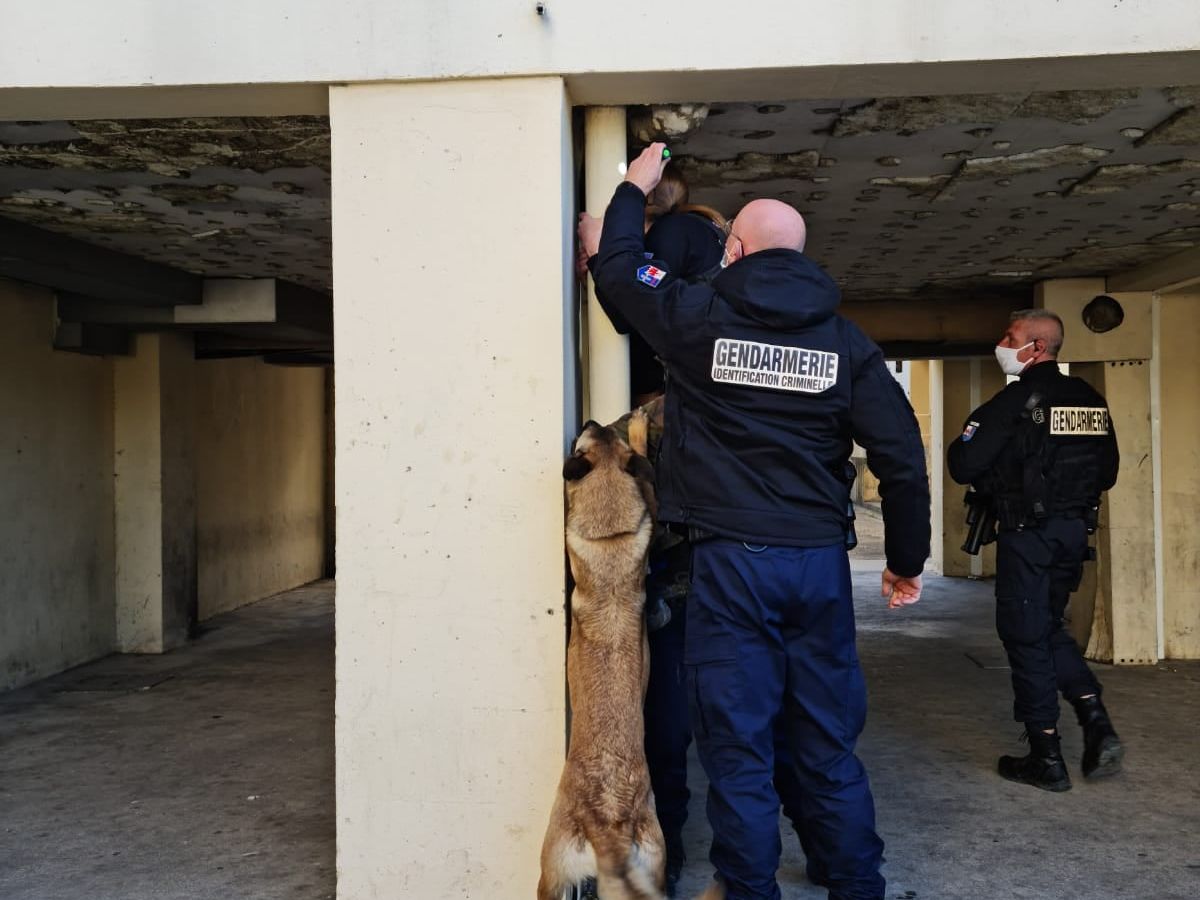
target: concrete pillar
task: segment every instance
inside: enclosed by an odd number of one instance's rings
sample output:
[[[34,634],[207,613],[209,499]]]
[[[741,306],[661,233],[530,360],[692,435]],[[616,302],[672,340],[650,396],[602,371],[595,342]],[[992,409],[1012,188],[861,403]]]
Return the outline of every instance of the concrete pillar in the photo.
[[[987,545],[978,556],[972,557],[960,550],[968,531],[965,521],[966,508],[963,501],[966,488],[955,483],[946,469],[946,449],[962,432],[962,426],[970,412],[999,392],[1005,385],[1004,375],[990,359],[934,361],[930,364],[928,386],[930,401],[930,451],[931,493],[934,498],[933,533],[933,562],[938,571],[947,576],[968,577],[987,577],[995,574],[995,546]]]
[[[1155,351],[1159,372],[1158,386],[1159,442],[1161,465],[1161,554],[1164,656],[1173,659],[1200,659],[1200,539],[1196,536],[1200,516],[1200,394],[1200,354],[1195,343],[1200,332],[1200,292],[1164,294],[1158,298]]]
[[[337,645],[336,762],[339,897],[529,897],[535,889],[539,848],[562,763],[565,737],[563,497],[561,475],[566,423],[574,421],[568,364],[574,290],[570,112],[562,80],[546,78],[342,86],[330,89],[336,344]]]
[[[1120,326],[1106,333],[1091,333],[1082,322],[1081,310],[1095,296],[1104,292],[1104,279],[1062,279],[1038,284],[1034,304],[1054,311],[1064,320],[1065,342],[1059,361],[1070,364],[1070,372],[1091,382],[1107,398],[1122,458],[1117,485],[1104,496],[1100,529],[1094,541],[1099,557],[1096,566],[1085,566],[1085,578],[1071,601],[1072,630],[1078,639],[1087,638],[1087,655],[1093,659],[1120,664],[1152,664],[1160,658],[1162,608],[1158,558],[1155,427],[1152,411],[1155,393],[1152,382],[1153,328],[1152,295],[1144,292],[1110,294],[1124,306],[1125,318]],[[1089,601],[1093,611],[1090,630],[1084,628]]]
[[[931,496],[941,496],[932,493],[933,486],[932,465],[934,458],[931,453],[932,444],[933,400],[931,390],[931,370],[933,363],[929,360],[915,360],[904,363],[909,369],[909,396],[920,431],[926,459],[926,470],[931,473]]]
[[[1106,396],[1119,443],[1121,466],[1117,485],[1104,496],[1100,527],[1095,540],[1098,557],[1094,578],[1096,583],[1093,620],[1087,650],[1089,658],[1120,664],[1152,664],[1158,660],[1158,606],[1156,598],[1156,552],[1153,447],[1150,410],[1150,366],[1144,359],[1090,364],[1072,364],[1072,373],[1086,379]]]
[[[585,417],[601,422],[612,422],[628,411],[630,403],[630,382],[628,338],[616,332],[596,297],[594,282],[589,276],[585,325],[587,355],[584,406]],[[587,210],[595,216],[602,216],[615,188],[624,177],[623,170],[627,153],[626,110],[622,107],[590,107],[585,110],[585,177]]]
[[[190,336],[166,333],[138,335],[133,356],[113,358],[116,581],[116,641],[120,652],[159,653],[184,643],[197,616],[197,575],[195,477],[192,392],[194,355]]]

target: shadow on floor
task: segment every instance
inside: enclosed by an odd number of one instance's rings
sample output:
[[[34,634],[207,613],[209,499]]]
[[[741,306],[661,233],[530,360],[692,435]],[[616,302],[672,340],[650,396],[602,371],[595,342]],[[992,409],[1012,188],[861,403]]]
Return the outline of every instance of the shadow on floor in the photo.
[[[0,697],[0,899],[9,900],[211,900],[218,898],[321,900],[334,896],[333,735],[333,583],[320,582],[209,620],[207,632],[193,644],[164,656],[112,656]]]
[[[208,632],[191,646],[161,657],[115,656],[0,697],[0,898],[8,900],[203,900],[230,898],[322,900],[335,893],[332,740],[333,584],[323,581],[214,619]],[[1099,667],[1108,703],[1129,752],[1125,774],[1057,796],[1004,782],[993,773],[997,754],[1018,750],[1008,677],[993,630],[991,583],[928,577],[925,599],[910,609],[888,611],[878,596],[879,563],[854,552],[853,564],[860,653],[870,688],[870,715],[860,750],[874,784],[881,833],[887,844],[888,898],[943,900],[1194,900],[1200,896],[1200,738],[1200,663],[1139,668]],[[703,772],[692,765],[692,817],[685,836],[690,859],[681,896],[693,896],[709,879]],[[825,894],[805,881],[797,840],[786,825],[780,879],[785,899],[812,900]],[[1063,742],[1077,773],[1080,737],[1067,708]],[[866,550],[878,545],[878,522],[866,521]]]

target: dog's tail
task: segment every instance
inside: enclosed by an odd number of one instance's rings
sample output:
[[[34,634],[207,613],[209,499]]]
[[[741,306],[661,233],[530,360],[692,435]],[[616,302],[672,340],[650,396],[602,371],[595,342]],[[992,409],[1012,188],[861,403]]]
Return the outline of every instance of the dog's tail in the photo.
[[[648,456],[649,424],[649,419],[643,408],[638,408],[632,413],[628,423],[628,443],[633,451],[643,456]]]
[[[632,840],[632,835],[625,834],[593,843],[597,864],[597,893],[604,900],[664,900],[664,896]]]
[[[714,880],[709,885],[695,900],[725,900],[726,894],[723,884],[720,881]]]

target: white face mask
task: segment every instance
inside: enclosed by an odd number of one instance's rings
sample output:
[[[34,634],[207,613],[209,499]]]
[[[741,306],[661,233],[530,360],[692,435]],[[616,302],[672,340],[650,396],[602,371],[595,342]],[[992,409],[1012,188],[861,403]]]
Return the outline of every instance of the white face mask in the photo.
[[[999,365],[1003,372],[1007,375],[1016,376],[1021,374],[1029,362],[1020,362],[1017,357],[1020,352],[1033,345],[1035,341],[1031,341],[1025,345],[1015,349],[997,345],[994,352]]]

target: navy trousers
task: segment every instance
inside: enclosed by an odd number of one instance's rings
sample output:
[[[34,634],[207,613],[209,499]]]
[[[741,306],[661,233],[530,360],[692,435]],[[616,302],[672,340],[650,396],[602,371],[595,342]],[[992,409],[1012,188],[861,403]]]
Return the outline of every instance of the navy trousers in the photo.
[[[695,544],[685,649],[693,731],[710,784],[707,809],[714,836],[710,857],[731,900],[777,900],[781,895],[775,877],[781,850],[778,822],[780,803],[774,780],[776,727],[781,728],[791,760],[807,851],[820,868],[833,900],[883,900],[885,883],[880,873],[883,845],[875,830],[874,806],[866,773],[853,750],[865,720],[866,692],[857,654],[848,560],[844,545],[816,548],[764,547],[718,538]]]
[[[691,738],[684,667],[685,616],[681,605],[666,626],[649,633],[650,672],[644,708],[646,757],[659,821],[664,833],[668,860],[682,862],[684,857],[681,833],[687,818],[690,794],[687,784],[687,753]]]
[[[1001,532],[997,537],[996,628],[1009,657],[1014,693],[1014,717],[1017,721],[1044,728],[1053,727],[1059,718],[1058,692],[1071,701],[1090,694],[1101,694],[1101,686],[1085,662],[1076,641],[1064,628],[1063,619],[1070,595],[1077,585],[1087,549],[1086,523],[1080,518],[1049,518],[1036,528]]]
[[[688,750],[692,739],[684,658],[686,606],[679,606],[666,626],[649,633],[650,659],[651,668],[645,703],[645,748],[659,822],[665,835],[667,860],[682,863],[685,857],[681,833],[687,820],[690,794],[687,782]],[[815,858],[801,814],[801,793],[781,720],[776,726],[774,782],[784,814],[792,823],[806,857],[810,881],[824,881],[824,870]]]

